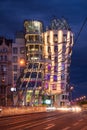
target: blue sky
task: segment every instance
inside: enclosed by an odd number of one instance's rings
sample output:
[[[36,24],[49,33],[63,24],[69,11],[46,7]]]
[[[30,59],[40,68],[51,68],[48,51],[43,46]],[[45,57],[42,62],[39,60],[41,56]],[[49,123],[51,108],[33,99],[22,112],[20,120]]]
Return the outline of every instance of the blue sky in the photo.
[[[87,0],[45,0],[0,0],[0,36],[4,36],[8,38],[14,38],[14,35],[16,31],[20,31],[23,30],[23,23],[25,19],[32,19],[39,20],[43,21],[45,27],[46,26],[50,23],[50,21],[54,15],[55,16],[58,18],[65,17],[71,27],[73,32],[74,32],[75,38],[76,38],[79,31],[84,21],[87,16]],[[71,67],[70,74],[71,76],[70,81],[75,87],[75,88],[73,92],[76,96],[85,95],[87,95],[87,23],[86,23],[80,35],[76,44],[74,45],[73,50]]]

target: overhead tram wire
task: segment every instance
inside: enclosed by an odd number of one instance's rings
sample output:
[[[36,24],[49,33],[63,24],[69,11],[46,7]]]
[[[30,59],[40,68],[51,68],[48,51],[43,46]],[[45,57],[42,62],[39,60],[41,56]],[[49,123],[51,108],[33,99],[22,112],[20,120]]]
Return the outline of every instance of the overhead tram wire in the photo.
[[[83,29],[83,28],[87,21],[87,17],[86,16],[85,20],[84,20],[82,25],[79,31],[75,40],[75,44],[76,44],[79,37]]]

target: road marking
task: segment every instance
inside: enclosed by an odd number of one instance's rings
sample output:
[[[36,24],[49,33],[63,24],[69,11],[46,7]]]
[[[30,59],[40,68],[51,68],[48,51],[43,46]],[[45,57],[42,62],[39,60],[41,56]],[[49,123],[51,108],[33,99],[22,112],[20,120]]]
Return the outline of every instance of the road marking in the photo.
[[[63,115],[59,117],[54,117],[50,119],[49,117],[47,120],[40,122],[36,121],[32,124],[33,123],[28,123],[20,125],[21,126],[15,126],[8,129],[10,130],[19,129],[23,127],[27,128],[26,129],[36,126],[46,123],[50,121],[58,119],[62,119],[65,115]],[[27,127],[27,125],[28,125],[28,126]]]
[[[71,128],[72,127],[67,127],[63,129],[61,130],[67,130]]]
[[[75,126],[79,124],[79,122],[75,123],[72,125]]]
[[[49,129],[55,126],[55,124],[47,124],[49,125],[45,128],[43,129]]]

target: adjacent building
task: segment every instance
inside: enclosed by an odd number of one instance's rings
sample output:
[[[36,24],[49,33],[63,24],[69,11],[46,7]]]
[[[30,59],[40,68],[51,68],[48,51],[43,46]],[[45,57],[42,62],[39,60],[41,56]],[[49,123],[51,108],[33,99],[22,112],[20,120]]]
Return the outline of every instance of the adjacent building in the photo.
[[[12,40],[4,38],[5,37],[0,37],[0,106],[12,105],[11,104],[11,94],[10,89],[12,85]]]
[[[16,42],[12,43],[12,78],[13,76],[12,83],[13,85],[11,86],[15,88],[16,84],[17,81],[20,76],[21,73],[22,75],[26,62],[26,53],[25,42],[24,33],[22,32],[17,32],[15,35],[15,41]]]

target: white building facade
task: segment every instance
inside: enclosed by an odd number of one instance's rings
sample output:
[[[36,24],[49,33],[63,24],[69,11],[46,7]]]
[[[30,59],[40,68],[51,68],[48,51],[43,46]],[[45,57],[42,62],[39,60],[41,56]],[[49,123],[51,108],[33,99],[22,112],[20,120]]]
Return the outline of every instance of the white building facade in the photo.
[[[62,20],[57,19],[53,19],[51,23],[50,29],[49,27],[45,33],[44,31],[44,56],[46,60],[45,63],[45,87],[47,94],[53,96],[53,102],[59,106],[67,105],[69,102],[69,88],[68,90],[69,84],[69,72],[71,60],[72,49],[73,45],[73,34],[70,29],[70,28],[65,20],[66,19],[60,19]]]

